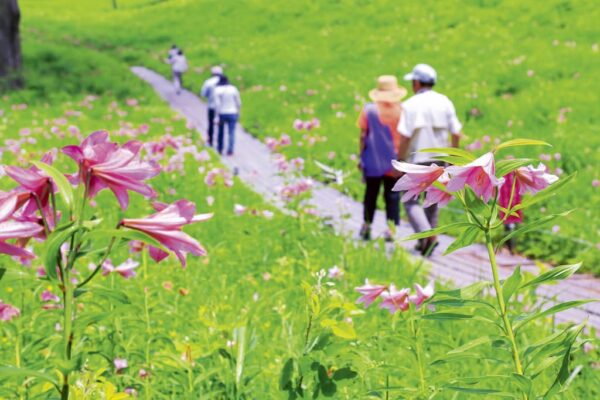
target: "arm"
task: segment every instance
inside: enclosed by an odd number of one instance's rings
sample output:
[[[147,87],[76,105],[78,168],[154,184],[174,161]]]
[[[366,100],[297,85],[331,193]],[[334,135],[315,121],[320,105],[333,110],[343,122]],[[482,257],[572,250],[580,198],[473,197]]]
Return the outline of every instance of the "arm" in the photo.
[[[459,134],[452,134],[451,143],[451,147],[456,148],[460,147],[459,146],[460,137],[462,136],[462,132],[457,133]]]
[[[397,156],[398,160],[405,160],[407,155],[411,138],[405,136],[401,134],[400,137],[398,152]]]

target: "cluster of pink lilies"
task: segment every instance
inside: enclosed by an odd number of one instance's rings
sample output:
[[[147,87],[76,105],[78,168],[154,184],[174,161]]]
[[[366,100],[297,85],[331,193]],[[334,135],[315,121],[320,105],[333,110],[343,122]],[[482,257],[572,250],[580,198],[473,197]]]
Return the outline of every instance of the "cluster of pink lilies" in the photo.
[[[558,180],[557,176],[548,173],[546,168],[541,162],[537,168],[532,165],[518,168],[508,176],[499,178],[495,176],[495,167],[494,156],[493,152],[488,152],[475,160],[463,166],[452,165],[454,166],[444,167],[433,164],[429,166],[392,161],[394,168],[404,173],[394,187],[394,191],[405,191],[401,201],[408,201],[425,192],[424,208],[434,204],[442,206],[448,203],[453,197],[452,193],[469,186],[478,197],[487,203],[493,196],[495,188],[500,188],[508,181],[514,186],[514,190],[499,191],[500,195],[498,201],[502,204],[508,204],[511,208],[516,205],[514,193],[522,195],[528,192],[534,193],[547,187]],[[512,199],[503,197],[512,195]],[[437,181],[438,185],[434,185]]]
[[[128,208],[130,190],[149,198],[156,198],[156,192],[144,181],[159,174],[161,169],[155,162],[142,160],[139,153],[143,143],[137,141],[130,141],[122,145],[110,141],[107,131],[98,131],[85,138],[81,144],[63,147],[62,152],[74,160],[80,168],[76,174],[66,176],[72,185],[84,185],[87,199],[94,198],[101,190],[108,189],[113,192],[123,210]],[[5,168],[5,173],[20,185],[8,192],[0,192],[0,252],[23,259],[30,259],[34,257],[31,251],[24,249],[25,244],[32,238],[44,240],[58,223],[61,217],[55,206],[54,196],[58,189],[53,179],[43,168],[41,163],[28,169],[9,166]],[[157,212],[145,218],[135,219],[127,218],[120,221],[120,227],[141,231],[155,239],[176,255],[184,267],[187,253],[200,256],[206,254],[204,248],[194,239],[182,231],[183,226],[210,218],[211,214],[195,215],[195,204],[186,200],[180,200],[170,204],[154,202],[153,205]],[[150,246],[150,254],[157,262],[169,255],[164,250]],[[52,165],[53,159],[49,152],[42,158],[42,163]]]
[[[411,294],[410,288],[403,288],[398,290],[394,284],[384,285],[370,284],[367,278],[364,285],[354,289],[362,295],[357,299],[357,303],[363,303],[366,308],[379,298],[381,298],[380,308],[386,309],[392,314],[399,311],[403,312],[409,309],[410,303],[414,304],[417,309],[428,299],[434,295],[434,283],[430,282],[424,287],[416,283],[414,284],[415,294]]]

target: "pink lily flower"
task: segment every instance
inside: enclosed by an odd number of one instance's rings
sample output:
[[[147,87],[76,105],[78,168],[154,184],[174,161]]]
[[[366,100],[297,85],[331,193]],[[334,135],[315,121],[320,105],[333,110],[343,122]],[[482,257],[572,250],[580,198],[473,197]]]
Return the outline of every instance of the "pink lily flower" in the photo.
[[[125,279],[129,279],[136,276],[135,268],[139,267],[139,263],[131,259],[128,259],[124,262],[116,267],[108,260],[102,264],[102,273],[105,277],[111,273],[117,273]]]
[[[418,307],[426,300],[432,297],[434,293],[434,282],[430,281],[425,288],[421,287],[417,282],[414,286],[415,287],[416,295],[409,296],[408,300],[414,304]]]
[[[14,318],[19,316],[21,311],[17,308],[0,300],[0,320],[5,321],[9,321]]]
[[[85,138],[80,146],[73,145],[63,147],[62,151],[80,165],[80,172],[77,179],[81,182],[89,182],[89,195],[92,199],[101,189],[108,188],[114,193],[122,209],[126,209],[129,201],[128,190],[137,192],[148,198],[155,197],[156,193],[151,187],[142,181],[156,176],[160,171],[160,167],[154,163],[141,161],[139,153],[143,143],[136,141],[131,141],[122,146],[108,141],[108,131],[98,131]]]
[[[524,167],[518,168],[515,173],[519,194],[522,195],[528,192],[535,193],[547,187],[559,179],[558,176],[547,173],[547,169],[541,162],[536,169],[531,165]]]
[[[23,212],[24,215],[30,215],[34,213],[39,209],[35,197],[38,199],[46,216],[50,216],[49,205],[50,190],[56,190],[49,176],[37,167],[33,166],[26,170],[18,167],[8,166],[4,168],[7,175],[20,184],[19,191],[24,191],[31,194],[34,197],[28,200]],[[48,152],[42,157],[41,161],[51,166],[54,157],[52,152]]]
[[[43,231],[43,227],[39,224],[31,222],[9,221],[0,222],[0,253],[19,257],[23,259],[30,259],[35,257],[32,253],[20,247],[5,242],[6,240],[13,239],[27,239],[37,235]]]
[[[409,290],[408,288],[404,288],[398,291],[395,286],[396,285],[391,284],[388,290],[380,296],[384,299],[380,304],[380,308],[388,310],[392,315],[398,311],[405,311],[409,308],[409,304],[408,300]]]
[[[14,213],[24,205],[30,197],[30,193],[22,191],[18,191],[4,192],[0,191],[0,222],[4,221],[12,217]]]
[[[453,196],[449,193],[438,188],[432,185],[427,188],[426,193],[425,199],[422,207],[426,208],[436,204],[440,207],[442,207],[446,205],[452,200]],[[448,174],[444,173],[438,178],[437,182],[441,183],[442,185],[446,186],[450,178]]]
[[[435,164],[427,166],[412,164],[393,160],[392,164],[395,169],[405,173],[396,183],[392,190],[397,191],[406,191],[402,197],[402,202],[405,202],[417,197],[437,180],[444,172],[444,168]]]
[[[46,290],[41,293],[40,297],[42,302],[59,302],[60,300],[60,298],[56,295],[51,292],[52,291]]]
[[[388,288],[383,285],[371,285],[366,278],[364,286],[356,287],[355,290],[363,295],[355,302],[358,304],[363,303],[366,309]]]
[[[451,178],[447,184],[448,191],[456,191],[460,190],[466,185],[470,186],[478,197],[481,197],[486,203],[493,195],[494,188],[502,185],[504,179],[495,177],[495,172],[494,157],[493,153],[489,152],[479,158],[464,166],[451,166],[446,169]]]
[[[183,226],[193,223],[204,221],[212,217],[212,214],[202,214],[194,215],[195,210],[195,206],[192,202],[185,200],[179,200],[172,204],[168,205],[154,205],[158,212],[142,219],[123,219],[121,223],[124,227],[141,231],[149,235],[157,240],[167,248],[175,253],[184,268],[186,264],[186,255],[188,252],[198,256],[202,256],[206,255],[206,251],[196,240],[185,233],[181,230]],[[168,253],[154,247],[150,246],[150,254],[153,259],[158,262],[168,256]]]
[[[120,358],[115,358],[113,362],[117,373],[121,372],[122,370],[127,368],[128,366],[128,362],[126,359]]]
[[[240,204],[234,204],[234,213],[239,216],[243,215],[247,210],[247,207]]]

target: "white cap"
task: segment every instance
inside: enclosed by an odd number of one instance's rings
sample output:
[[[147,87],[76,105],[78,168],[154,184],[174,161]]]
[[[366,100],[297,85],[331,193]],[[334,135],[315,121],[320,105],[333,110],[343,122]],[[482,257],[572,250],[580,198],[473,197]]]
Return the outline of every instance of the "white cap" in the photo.
[[[222,67],[217,65],[218,66],[213,66],[211,69],[211,74],[216,75],[222,75],[223,73],[223,71]]]
[[[412,71],[404,76],[404,80],[410,81],[414,80],[425,83],[436,83],[437,78],[437,74],[434,68],[429,65],[425,64],[417,64]]]

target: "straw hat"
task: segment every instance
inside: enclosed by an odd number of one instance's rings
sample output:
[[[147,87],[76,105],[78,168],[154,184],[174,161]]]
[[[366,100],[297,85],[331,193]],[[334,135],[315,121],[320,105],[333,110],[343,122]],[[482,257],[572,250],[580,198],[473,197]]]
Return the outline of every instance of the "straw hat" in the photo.
[[[397,78],[394,76],[388,75],[384,75],[377,78],[377,87],[369,92],[369,97],[374,101],[397,102],[401,102],[399,101],[407,95],[407,91],[404,87],[398,86]]]

